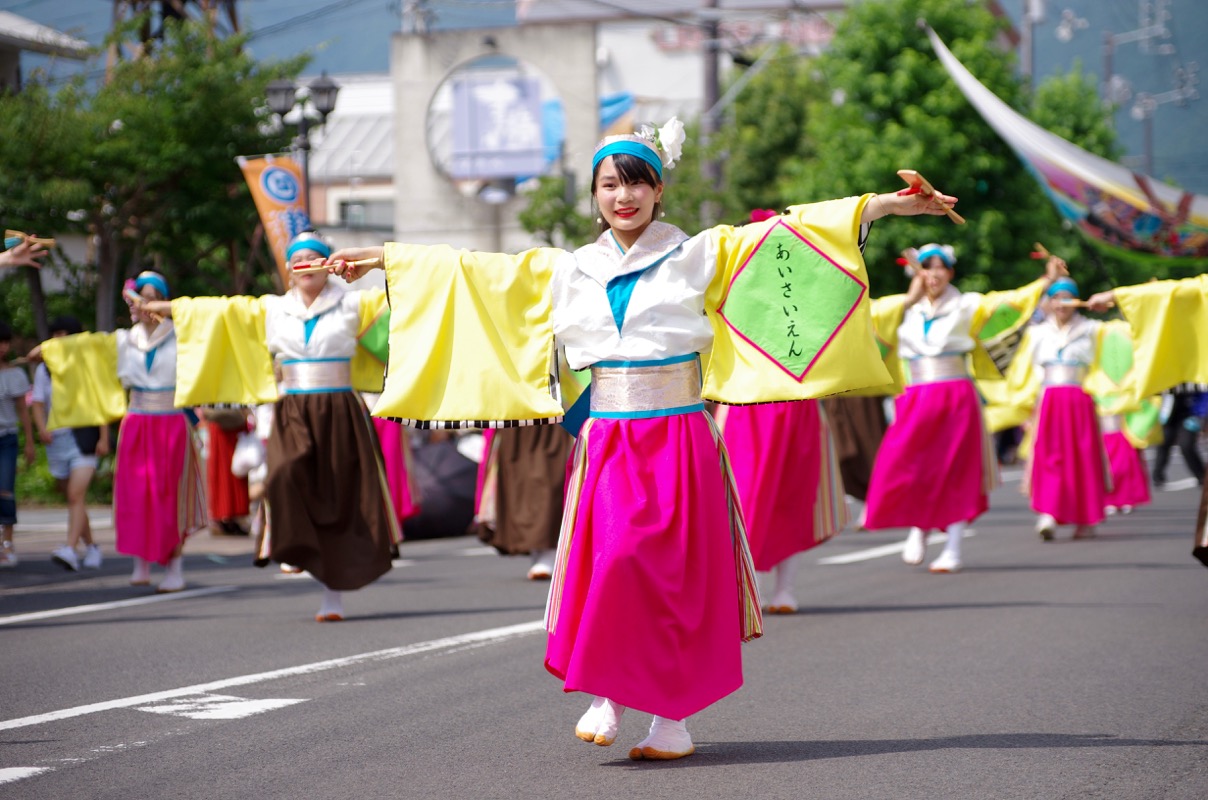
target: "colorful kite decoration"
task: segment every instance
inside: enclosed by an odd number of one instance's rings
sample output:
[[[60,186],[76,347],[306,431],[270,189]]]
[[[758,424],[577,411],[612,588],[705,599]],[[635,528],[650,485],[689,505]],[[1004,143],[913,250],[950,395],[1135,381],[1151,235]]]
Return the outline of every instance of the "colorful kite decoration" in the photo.
[[[1008,143],[1054,203],[1060,214],[1093,240],[1124,249],[1171,258],[1208,259],[1208,196],[1198,195],[1165,184],[1082,149],[1023,117],[981,84],[948,49],[930,27],[925,28],[938,57],[959,88],[983,118]]]

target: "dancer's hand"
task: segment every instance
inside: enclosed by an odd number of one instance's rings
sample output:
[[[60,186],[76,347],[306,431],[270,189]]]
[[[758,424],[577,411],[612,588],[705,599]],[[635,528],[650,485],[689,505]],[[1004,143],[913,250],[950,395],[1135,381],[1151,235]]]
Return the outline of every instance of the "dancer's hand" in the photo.
[[[348,282],[352,282],[362,277],[374,269],[379,269],[383,267],[384,248],[380,246],[364,247],[342,248],[334,252],[325,260],[330,273],[344,278]]]
[[[1100,312],[1106,311],[1113,307],[1117,304],[1116,298],[1114,294],[1114,289],[1092,295],[1087,301],[1086,306],[1093,311]]]

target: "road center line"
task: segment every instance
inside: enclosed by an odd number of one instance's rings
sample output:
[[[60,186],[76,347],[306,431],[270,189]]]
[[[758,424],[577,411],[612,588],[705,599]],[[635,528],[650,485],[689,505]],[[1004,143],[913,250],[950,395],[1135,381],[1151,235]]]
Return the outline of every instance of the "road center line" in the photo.
[[[184,599],[234,591],[237,586],[218,586],[178,592],[152,595],[125,600],[76,606],[37,612],[0,617],[0,626],[27,622],[51,618],[88,613],[174,600]]]
[[[819,559],[816,563],[820,565],[841,565],[859,562],[896,554],[903,551],[905,542],[903,541]],[[927,540],[928,544],[939,544],[947,541],[947,533],[932,533]],[[972,529],[966,529],[962,538],[968,538],[975,535],[976,531]]]
[[[544,630],[544,622],[536,621],[490,629],[392,648],[231,678],[148,694],[79,706],[43,714],[24,717],[0,722],[0,730],[16,729],[106,711],[150,704],[170,699],[254,684],[289,677],[312,674],[367,663],[389,660],[477,643],[495,643]]]

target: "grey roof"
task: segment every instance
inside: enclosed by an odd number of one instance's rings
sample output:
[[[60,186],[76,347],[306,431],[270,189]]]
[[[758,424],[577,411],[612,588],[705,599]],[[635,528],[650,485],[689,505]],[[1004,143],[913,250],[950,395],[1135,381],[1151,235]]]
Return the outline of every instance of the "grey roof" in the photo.
[[[0,11],[0,46],[5,45],[21,50],[81,60],[86,59],[89,53],[89,43],[7,11]]]
[[[311,180],[324,183],[344,183],[354,178],[393,178],[393,88],[389,75],[369,74],[334,76],[341,86],[335,109],[321,129],[311,136],[313,146],[310,165]]]

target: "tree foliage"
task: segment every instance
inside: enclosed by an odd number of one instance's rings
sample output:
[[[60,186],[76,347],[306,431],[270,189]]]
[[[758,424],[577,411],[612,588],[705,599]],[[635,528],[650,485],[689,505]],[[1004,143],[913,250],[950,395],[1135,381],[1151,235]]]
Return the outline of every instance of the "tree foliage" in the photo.
[[[97,328],[110,329],[115,324],[121,281],[148,267],[163,271],[177,294],[206,294],[271,290],[271,256],[262,244],[252,247],[258,217],[235,157],[280,151],[287,144],[286,134],[270,127],[263,98],[269,80],[297,75],[304,59],[263,67],[242,51],[242,37],[219,38],[196,20],[165,20],[163,41],[146,55],[117,63],[105,82],[91,91],[82,78],[53,93],[37,75],[21,93],[0,97],[0,209],[5,225],[49,235],[76,233],[89,235],[96,251],[93,279]],[[111,34],[121,43],[137,36],[139,19]]]

